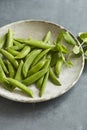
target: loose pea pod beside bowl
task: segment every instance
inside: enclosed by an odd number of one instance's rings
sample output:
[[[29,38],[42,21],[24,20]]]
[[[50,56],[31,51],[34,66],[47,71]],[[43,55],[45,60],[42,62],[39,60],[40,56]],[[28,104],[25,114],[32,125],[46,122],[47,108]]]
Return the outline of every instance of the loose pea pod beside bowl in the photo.
[[[78,40],[67,30],[63,27],[59,25],[53,23],[42,21],[36,21],[24,20],[26,21],[21,21],[13,23],[10,24],[0,28],[0,95],[11,100],[17,101],[20,102],[25,102],[31,103],[36,102],[40,102],[52,99],[57,97],[63,94],[73,87],[76,83],[81,75],[84,67],[84,57],[83,50]]]

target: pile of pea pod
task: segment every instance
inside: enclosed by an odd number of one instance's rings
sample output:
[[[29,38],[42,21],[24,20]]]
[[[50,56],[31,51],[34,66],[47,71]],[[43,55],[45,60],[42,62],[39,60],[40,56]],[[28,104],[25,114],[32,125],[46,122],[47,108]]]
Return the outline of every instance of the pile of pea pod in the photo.
[[[53,43],[52,45],[51,40],[51,35],[52,35],[50,31],[44,36],[42,40],[33,40],[32,37],[31,37],[24,39],[20,38],[16,38],[14,37],[14,33],[12,29],[8,29],[8,32],[0,38],[0,82],[4,88],[5,87],[8,91],[12,92],[16,87],[22,91],[26,94],[31,97],[34,97],[33,93],[30,87],[28,86],[34,83],[39,91],[39,94],[40,98],[44,94],[46,86],[48,79],[54,84],[58,86],[61,86],[61,84],[59,80],[58,79],[60,75],[63,64],[67,65],[65,66],[69,66],[73,65],[73,64],[68,56],[68,60],[65,55],[71,53],[74,55],[80,55],[78,54],[82,52],[81,51],[79,47],[76,42],[70,34],[70,33],[64,30],[63,30],[59,33],[57,38]],[[67,46],[64,45],[62,41],[64,41],[65,39],[65,42],[71,46],[72,46],[72,51],[70,52]]]

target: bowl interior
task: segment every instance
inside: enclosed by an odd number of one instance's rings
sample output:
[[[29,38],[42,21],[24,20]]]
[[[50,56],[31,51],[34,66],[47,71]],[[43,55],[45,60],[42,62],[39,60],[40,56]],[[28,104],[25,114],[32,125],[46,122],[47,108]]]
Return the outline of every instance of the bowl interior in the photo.
[[[33,97],[35,98],[31,98],[26,95],[22,93],[17,89],[12,92],[10,92],[5,89],[0,85],[0,95],[7,98],[15,101],[24,102],[30,102],[28,103],[35,102],[39,102],[51,99],[59,96],[60,95],[61,95],[67,91],[74,86],[74,85],[78,80],[82,72],[84,65],[84,56],[82,55],[81,57],[72,59],[74,66],[75,67],[68,68],[64,66],[60,75],[59,79],[62,84],[63,85],[59,87],[54,85],[49,81],[48,81],[45,93],[41,99],[38,95],[39,91],[36,89],[35,85],[28,86],[33,90],[35,96]],[[60,26],[52,23],[41,21],[33,21],[25,20],[27,21],[22,21],[13,23],[5,26],[1,28],[0,29],[0,37],[8,31],[8,28],[12,28],[15,33],[15,37],[20,38],[27,38],[32,35],[33,39],[41,40],[45,34],[49,31],[51,31],[52,34],[51,41],[53,41],[57,38],[58,34],[61,30],[63,27]],[[77,40],[75,39],[77,43],[78,44],[79,44]]]

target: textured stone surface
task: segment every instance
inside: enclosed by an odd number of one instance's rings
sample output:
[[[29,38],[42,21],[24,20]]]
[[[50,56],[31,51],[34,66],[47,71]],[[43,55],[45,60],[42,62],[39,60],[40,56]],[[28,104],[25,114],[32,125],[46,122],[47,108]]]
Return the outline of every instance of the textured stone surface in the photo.
[[[86,63],[83,74],[77,84],[68,92],[62,96],[53,100],[47,102],[35,104],[27,104],[17,103],[0,97],[0,130],[16,130],[14,129],[21,130],[30,130],[28,129],[35,130],[86,130],[87,128],[87,76],[87,65]],[[77,35],[77,33],[83,31],[87,31],[87,13],[86,15],[87,9],[87,1],[85,0],[77,0],[79,1],[73,0],[23,0],[0,0],[0,26],[2,26],[15,21],[26,19],[40,19],[47,20],[58,23],[69,29],[73,34]]]

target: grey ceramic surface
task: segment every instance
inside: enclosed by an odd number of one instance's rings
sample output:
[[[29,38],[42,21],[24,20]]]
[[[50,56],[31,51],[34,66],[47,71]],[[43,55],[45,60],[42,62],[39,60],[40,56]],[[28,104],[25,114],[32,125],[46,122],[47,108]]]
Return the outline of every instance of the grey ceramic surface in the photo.
[[[62,96],[50,101],[42,103],[34,104],[27,104],[17,103],[0,97],[0,130],[29,130],[29,129],[34,130],[86,130],[87,128],[87,65],[86,63],[83,74],[80,79],[78,83],[68,92]],[[43,0],[0,0],[0,26],[2,26],[12,22],[24,19],[40,19],[47,20],[58,23],[69,29],[70,31],[76,35],[78,34],[76,33],[83,31],[87,31],[87,1],[85,0]]]

